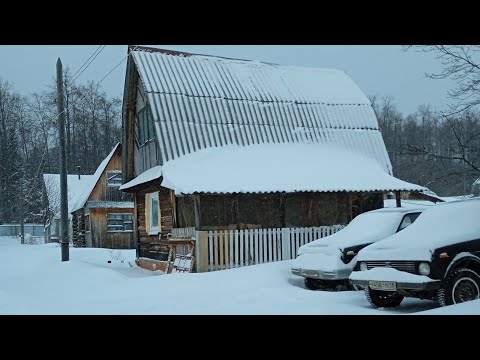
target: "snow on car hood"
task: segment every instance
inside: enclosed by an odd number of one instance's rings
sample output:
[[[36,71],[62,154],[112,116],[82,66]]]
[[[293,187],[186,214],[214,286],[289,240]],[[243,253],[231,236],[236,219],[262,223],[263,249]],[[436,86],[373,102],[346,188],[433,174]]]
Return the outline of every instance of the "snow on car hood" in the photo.
[[[400,232],[367,247],[361,250],[358,255],[358,261],[379,260],[431,260],[431,255],[435,249],[454,244],[459,242],[472,240],[480,238],[480,198],[471,199],[440,204],[430,208],[423,212],[413,224]]]
[[[395,233],[405,213],[416,210],[412,209],[408,209],[409,211],[394,209],[380,209],[361,214],[351,221],[345,228],[334,234],[311,242],[299,248],[298,254],[324,252],[324,248],[331,246],[342,249],[353,246],[376,242],[389,236]],[[418,208],[419,213],[424,208]]]
[[[332,272],[344,269],[348,269],[352,270],[356,263],[356,261],[352,261],[348,264],[344,264],[341,259],[341,253],[337,248],[336,251],[329,254],[324,253],[308,254],[308,253],[298,256],[292,263],[291,268],[300,268],[306,270],[315,270],[328,272]]]

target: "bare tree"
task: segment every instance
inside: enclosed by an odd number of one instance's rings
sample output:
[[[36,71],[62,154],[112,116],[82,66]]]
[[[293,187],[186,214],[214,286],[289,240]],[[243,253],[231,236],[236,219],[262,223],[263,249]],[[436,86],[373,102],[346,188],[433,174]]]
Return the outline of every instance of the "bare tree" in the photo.
[[[436,116],[441,125],[444,143],[448,140],[447,149],[431,148],[426,147],[427,141],[423,145],[408,143],[406,149],[410,154],[421,155],[444,164],[448,162],[448,168],[452,171],[451,175],[457,177],[462,180],[464,191],[467,191],[467,179],[474,177],[480,177],[480,164],[479,160],[480,152],[480,133],[479,122],[480,115],[477,109],[480,104],[480,45],[431,45],[429,46],[409,46],[404,48],[407,50],[412,48],[418,51],[433,53],[442,65],[442,70],[437,73],[427,73],[426,76],[432,79],[453,79],[457,85],[447,93],[453,101],[447,110],[439,112]]]

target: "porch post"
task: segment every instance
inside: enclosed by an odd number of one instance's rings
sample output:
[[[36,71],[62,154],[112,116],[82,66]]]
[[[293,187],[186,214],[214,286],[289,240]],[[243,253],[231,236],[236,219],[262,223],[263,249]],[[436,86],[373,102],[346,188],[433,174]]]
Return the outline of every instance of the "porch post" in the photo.
[[[193,195],[194,203],[195,223],[195,228],[197,231],[201,230],[201,221],[200,202],[200,198],[198,194],[194,194],[196,195]]]
[[[396,203],[396,207],[401,207],[401,195],[400,191],[396,191],[395,193]]]

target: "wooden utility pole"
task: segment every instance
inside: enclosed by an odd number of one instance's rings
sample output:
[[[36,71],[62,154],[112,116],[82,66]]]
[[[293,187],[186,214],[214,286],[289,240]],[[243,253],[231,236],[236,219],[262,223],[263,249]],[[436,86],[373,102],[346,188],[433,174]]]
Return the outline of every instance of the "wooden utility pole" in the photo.
[[[24,205],[25,207],[24,197],[25,195],[23,191],[23,179],[21,179],[20,182],[20,218],[21,216],[20,223],[20,232],[21,244],[24,244],[25,242],[24,222],[25,212]]]
[[[61,222],[60,242],[61,246],[61,261],[69,261],[69,250],[68,227],[68,209],[67,186],[66,154],[65,147],[65,116],[63,86],[63,73],[61,61],[59,57],[56,65],[57,73],[57,101],[58,121],[60,164],[60,200]]]

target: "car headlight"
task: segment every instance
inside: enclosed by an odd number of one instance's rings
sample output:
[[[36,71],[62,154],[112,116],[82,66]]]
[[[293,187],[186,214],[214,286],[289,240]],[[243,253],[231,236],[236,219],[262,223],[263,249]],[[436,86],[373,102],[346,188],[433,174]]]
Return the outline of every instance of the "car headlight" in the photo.
[[[429,264],[425,262],[421,262],[418,269],[420,274],[423,275],[428,276],[430,273],[430,268]]]
[[[361,271],[365,271],[369,268],[367,268],[367,263],[365,262],[361,262],[359,266]]]

